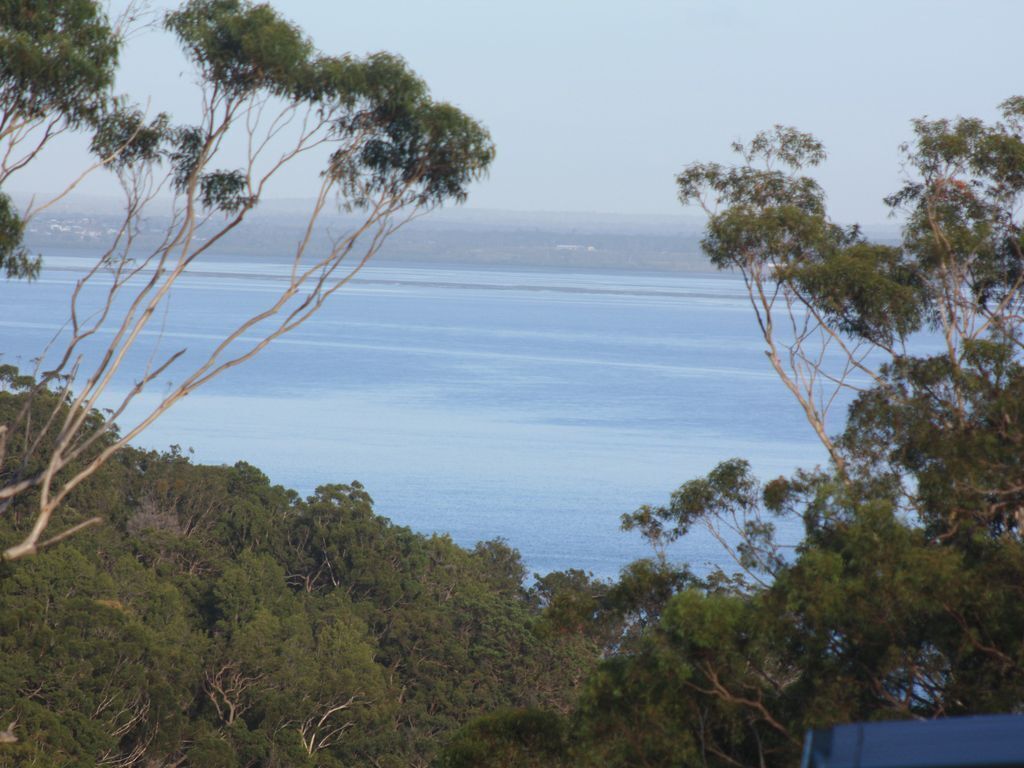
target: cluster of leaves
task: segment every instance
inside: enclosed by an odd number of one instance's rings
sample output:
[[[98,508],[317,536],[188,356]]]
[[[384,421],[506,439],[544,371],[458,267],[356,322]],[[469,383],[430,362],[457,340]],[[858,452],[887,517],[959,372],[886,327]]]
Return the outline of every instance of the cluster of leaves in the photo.
[[[165,18],[165,26],[176,36],[210,93],[210,105],[230,116],[257,100],[275,99],[292,107],[309,107],[324,124],[330,142],[341,145],[331,153],[322,175],[336,185],[347,208],[366,208],[383,197],[423,207],[465,199],[467,185],[485,171],[495,155],[489,134],[477,122],[453,106],[432,100],[426,85],[396,54],[376,53],[363,58],[321,55],[302,31],[265,4],[252,4],[243,0],[191,0]],[[250,173],[237,169],[202,170],[221,139],[220,132],[205,125],[173,127],[162,117],[146,126],[137,112],[121,110],[107,114],[93,148],[100,157],[113,157],[113,166],[169,158],[173,186],[180,195],[196,184],[203,208],[231,213],[255,205],[258,193]]]
[[[20,0],[0,4],[0,99],[9,121],[35,120],[59,113],[74,123],[92,120],[105,106],[105,96],[112,83],[121,43],[102,8],[91,0]]]
[[[37,277],[41,266],[41,260],[37,257],[33,257],[23,245],[24,223],[10,197],[4,193],[0,193],[0,268],[8,278],[26,278],[31,279]]]
[[[374,515],[370,497],[359,484],[324,486],[308,499],[273,485],[252,466],[197,467],[178,451],[160,454],[127,450],[69,500],[75,515],[104,514],[111,523],[7,568],[0,579],[0,710],[13,722],[17,743],[3,745],[4,757],[21,765],[172,764],[238,766],[426,765],[446,735],[471,718],[506,706],[567,710],[570,693],[593,665],[595,656],[562,643],[541,622],[539,601],[522,587],[524,572],[517,553],[499,540],[466,551],[442,536],[421,536]],[[17,536],[18,516],[5,516],[4,538]],[[7,408],[24,395],[7,392]]]
[[[108,106],[121,42],[119,35],[102,9],[94,0],[63,0],[59,1],[22,0],[0,4],[0,144],[6,153],[0,165],[0,187],[9,176],[31,161],[48,139],[68,129],[93,124]],[[0,270],[8,277],[34,278],[38,273],[41,261],[22,248],[23,220],[10,198],[0,190]],[[19,144],[33,147],[22,151],[15,151]]]

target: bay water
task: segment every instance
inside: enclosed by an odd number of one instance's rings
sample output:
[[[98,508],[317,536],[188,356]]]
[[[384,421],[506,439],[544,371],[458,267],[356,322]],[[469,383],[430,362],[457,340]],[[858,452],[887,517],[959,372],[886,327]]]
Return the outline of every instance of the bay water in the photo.
[[[742,282],[732,275],[379,264],[368,267],[307,323],[179,403],[135,441],[142,447],[164,449],[173,444],[194,450],[194,461],[209,463],[251,462],[277,482],[307,495],[319,484],[361,481],[374,498],[376,512],[423,533],[446,533],[463,546],[500,536],[519,550],[532,573],[575,567],[613,578],[628,561],[651,554],[640,536],[619,531],[619,516],[644,504],[665,504],[674,488],[730,457],[746,457],[763,480],[820,463],[826,458],[797,405],[770,368]],[[236,256],[207,260],[176,286],[165,314],[155,319],[128,369],[140,370],[156,356],[187,348],[184,364],[207,351],[231,321],[254,311],[280,289],[287,267]],[[0,361],[31,371],[40,352],[65,326],[70,292],[88,259],[76,250],[51,252],[38,282],[0,281]],[[671,554],[699,571],[730,563],[715,539],[697,530],[674,547]],[[139,403],[155,402],[160,386]]]

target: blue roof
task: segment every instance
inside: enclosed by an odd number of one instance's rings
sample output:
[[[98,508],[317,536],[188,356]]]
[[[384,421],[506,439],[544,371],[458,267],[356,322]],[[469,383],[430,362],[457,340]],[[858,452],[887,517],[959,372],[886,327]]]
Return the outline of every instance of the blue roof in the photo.
[[[1003,714],[939,719],[926,721],[906,721],[848,724],[824,730],[809,731],[805,740],[802,768],[982,768],[989,766],[1024,766],[1024,715]]]

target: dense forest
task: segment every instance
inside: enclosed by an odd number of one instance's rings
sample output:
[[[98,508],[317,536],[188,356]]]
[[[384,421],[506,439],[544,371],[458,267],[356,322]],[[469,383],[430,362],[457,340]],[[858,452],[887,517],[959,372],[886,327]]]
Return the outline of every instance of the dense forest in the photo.
[[[160,765],[233,766],[425,765],[459,724],[502,707],[537,707],[563,713],[596,657],[585,638],[566,638],[543,618],[544,588],[523,589],[524,571],[516,552],[500,541],[484,543],[467,552],[444,537],[423,537],[374,515],[369,494],[359,484],[323,486],[308,500],[270,482],[255,466],[197,467],[177,451],[157,455],[128,449],[67,502],[75,519],[102,513],[107,524],[6,569],[0,578],[1,706],[19,742],[3,745],[0,765]],[[3,419],[20,403],[8,375],[0,401]],[[5,539],[18,527],[24,511],[17,503],[5,513]]]
[[[322,486],[309,498],[275,485],[253,465],[198,466],[178,449],[153,454],[128,444],[159,414],[224,368],[243,363],[349,280],[341,261],[356,251],[357,271],[403,220],[449,201],[459,202],[494,157],[487,131],[450,105],[436,103],[399,58],[324,57],[267,6],[231,0],[194,0],[166,17],[206,83],[206,125],[173,127],[166,115],[148,121],[110,96],[119,38],[92,1],[67,1],[0,7],[6,36],[0,37],[0,184],[27,166],[55,130],[91,130],[99,162],[119,174],[130,204],[122,232],[94,270],[130,298],[127,314],[112,297],[97,313],[115,324],[97,367],[86,372],[81,341],[107,331],[72,308],[72,338],[58,367],[29,374],[0,367],[0,765],[161,767],[500,766],[540,767],[793,765],[806,730],[845,722],[1020,711],[1024,703],[1024,238],[1024,97],[1005,100],[1000,121],[919,119],[903,155],[906,183],[887,200],[903,226],[900,242],[878,243],[828,217],[824,190],[806,170],[824,161],[825,149],[814,137],[780,125],[736,146],[737,164],[693,163],[676,177],[680,199],[708,216],[701,248],[713,266],[742,277],[767,360],[828,452],[829,464],[773,479],[756,478],[743,458],[725,458],[710,474],[684,483],[662,507],[640,507],[621,522],[650,541],[652,554],[605,583],[578,569],[529,577],[512,545],[494,540],[465,550],[443,536],[422,536],[375,515],[369,492],[357,483]],[[246,121],[247,109],[282,103],[312,119],[318,141],[339,141],[321,178],[325,190],[365,214],[366,250],[354,238],[335,240],[329,255],[295,260],[296,279],[260,319],[286,317],[250,351],[230,352],[197,368],[138,425],[117,423],[132,398],[178,358],[173,355],[136,375],[135,389],[112,411],[98,411],[106,387],[170,286],[207,248],[191,240],[202,224],[217,220],[229,234],[260,201],[255,157],[245,173],[210,166],[223,135]],[[149,180],[161,167],[183,206],[164,239],[138,261],[129,246]],[[32,277],[42,266],[20,243],[28,213],[0,192],[0,263],[9,277]],[[718,537],[736,568],[699,575],[669,558],[667,546],[700,525]],[[775,525],[782,516],[802,522],[804,536],[794,548],[775,541]],[[244,317],[224,350],[252,327]]]

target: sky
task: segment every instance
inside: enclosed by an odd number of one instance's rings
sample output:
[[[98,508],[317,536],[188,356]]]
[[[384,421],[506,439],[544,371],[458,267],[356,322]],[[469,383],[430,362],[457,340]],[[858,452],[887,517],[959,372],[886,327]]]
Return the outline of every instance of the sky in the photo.
[[[370,2],[329,2],[325,0],[271,0],[281,13],[304,29],[325,53],[388,51],[401,54],[428,83],[435,98],[455,104],[488,126],[498,150],[490,176],[472,188],[468,208],[523,211],[685,215],[675,196],[674,175],[692,161],[732,162],[729,146],[779,122],[811,132],[824,142],[831,157],[817,173],[828,194],[832,218],[843,223],[882,224],[888,213],[881,199],[901,184],[899,144],[910,139],[912,118],[970,116],[996,120],[999,101],[1024,91],[1024,70],[1019,35],[1024,25],[1024,3],[1014,0],[828,0],[453,0],[374,0]],[[194,78],[167,33],[155,30],[135,35],[125,55],[119,87],[150,108],[187,116],[195,105]],[[305,197],[310,184],[309,173],[285,176],[273,196]],[[68,144],[41,163],[38,171],[57,179],[76,149]],[[102,193],[101,183],[90,180],[82,189]],[[24,176],[9,187],[35,183]]]

